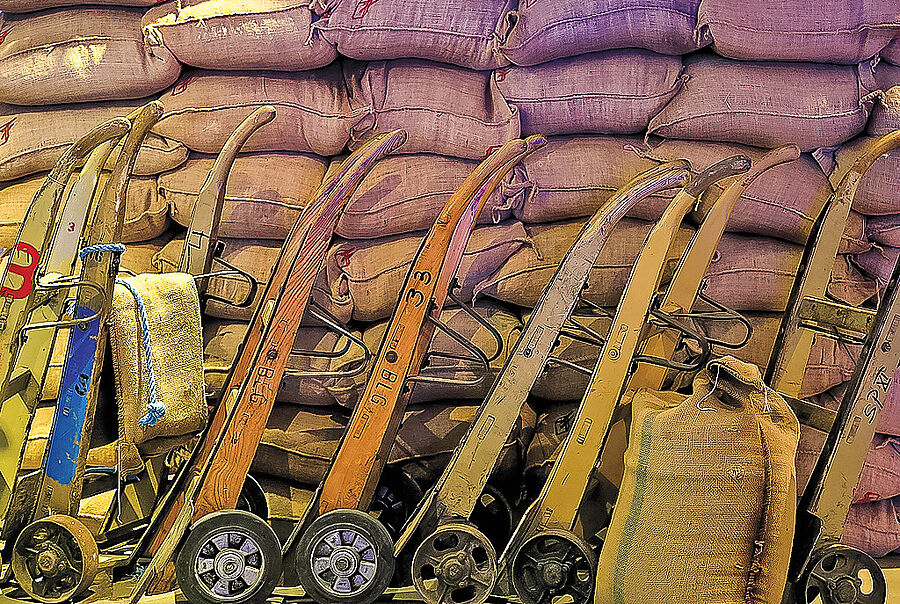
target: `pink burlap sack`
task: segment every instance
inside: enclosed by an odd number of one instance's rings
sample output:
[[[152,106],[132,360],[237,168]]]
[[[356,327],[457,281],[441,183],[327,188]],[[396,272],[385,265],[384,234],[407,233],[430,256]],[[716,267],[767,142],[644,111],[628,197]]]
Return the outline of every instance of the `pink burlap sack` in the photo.
[[[879,416],[877,428],[879,432],[894,436],[900,436],[900,372],[896,372],[886,399],[884,408]]]
[[[900,66],[900,35],[895,40],[886,46],[881,53],[881,58],[890,63]]]
[[[873,215],[884,215],[900,213],[900,152],[894,150],[878,159],[866,172],[860,182],[853,201],[854,209],[864,214]],[[837,165],[829,177],[835,187],[875,137],[863,136],[849,142],[838,149],[835,157]]]
[[[104,121],[129,114],[142,103],[128,102],[108,102],[40,107],[21,107],[0,104],[0,181],[11,180],[37,173],[51,170],[61,155],[73,142]],[[150,133],[145,139],[136,161],[134,174],[138,176],[149,176],[173,169],[184,163],[188,155],[188,149],[174,140]],[[112,153],[109,163],[114,162],[118,154]]]
[[[59,7],[83,4],[82,0],[0,0],[0,11],[11,13],[21,13]],[[149,7],[159,3],[160,0],[92,0],[91,4],[97,5],[122,6]]]
[[[802,253],[802,246],[775,239],[727,233],[720,242],[706,277],[706,295],[719,302],[737,310],[776,311],[780,312],[785,309]],[[828,290],[830,294],[851,304],[858,305],[875,294],[875,284],[850,265],[848,255],[838,255]]]
[[[813,3],[802,0],[782,0],[778,2],[751,2],[737,3],[726,0],[703,0],[699,7],[698,25],[709,29],[715,50],[724,56],[736,59],[753,60],[807,61],[825,63],[856,64],[877,54],[900,32],[896,3],[891,0],[870,0],[859,4],[836,0]]]
[[[369,114],[352,129],[354,147],[377,131],[381,132],[403,127],[410,137],[401,149],[402,153],[431,153],[471,159],[483,159],[498,146],[520,135],[519,113],[504,100],[490,74],[424,60],[400,59],[355,65],[347,69],[346,81],[354,113]]]
[[[881,62],[871,71],[874,83],[870,82],[870,86],[881,92],[875,102],[867,128],[867,134],[874,136],[881,136],[900,128],[900,67],[883,62]],[[861,69],[861,73],[867,73]]]
[[[698,0],[590,0],[574,3],[563,0],[521,0],[517,10],[508,14],[511,30],[501,49],[504,55],[517,65],[533,65],[560,58],[609,49],[636,47],[672,55],[684,54],[710,43],[711,39],[696,31]]]
[[[546,223],[584,216],[590,216],[610,198],[617,190],[643,171],[653,168],[658,162],[641,157],[638,152],[642,145],[640,139],[620,136],[550,137],[547,145],[527,157],[514,168],[512,182],[503,191],[513,208],[514,216],[526,223]],[[646,220],[658,220],[674,194],[670,191],[643,199],[628,215]]]
[[[220,224],[220,237],[284,240],[305,206],[322,182],[326,169],[325,159],[313,155],[281,152],[283,153],[251,153],[238,156],[229,174]],[[194,154],[188,162],[176,170],[159,176],[159,195],[170,205],[172,218],[183,226],[189,226],[195,201],[215,160],[214,156]]]
[[[582,133],[625,134],[643,132],[652,118],[664,107],[680,88],[683,83],[681,58],[662,55],[643,50],[626,49],[581,55],[530,67],[513,67],[495,71],[494,79],[505,99],[519,110],[522,134],[577,134]]]
[[[478,165],[478,161],[428,154],[408,154],[388,157],[378,162],[362,181],[353,194],[336,227],[336,234],[347,239],[368,239],[426,230],[433,224],[440,211],[455,191]],[[501,193],[512,179],[511,175],[506,177],[500,187],[492,193],[478,219],[478,224],[497,223],[510,217],[511,212],[508,202]]]
[[[264,69],[294,71],[319,68],[331,63],[337,56],[336,50],[312,27],[318,17],[311,11],[310,0],[260,0],[250,3],[243,0],[205,0],[185,7],[174,1],[152,12],[152,18],[144,18],[144,31],[151,47],[163,45],[182,63],[200,68],[225,70]]]
[[[365,106],[351,110],[340,68],[337,64],[322,69],[303,72],[226,72],[196,71],[186,76],[160,98],[167,112],[153,130],[180,141],[192,150],[205,153],[218,153],[233,130],[255,109],[266,104],[275,106],[277,114],[274,120],[252,135],[244,146],[242,151],[286,151],[309,152],[324,156],[336,155],[348,142],[352,126],[370,111]]]
[[[805,63],[751,62],[731,60],[710,55],[696,55],[685,60],[685,72],[689,79],[683,88],[663,110],[650,122],[649,133],[669,138],[736,142],[770,148],[793,143],[805,151],[835,145],[850,139],[864,129],[872,103],[865,89],[860,86],[856,67]]]
[[[514,254],[492,275],[479,284],[475,290],[476,296],[485,296],[527,308],[533,308],[562,259],[576,239],[586,220],[582,219],[526,226],[532,245],[520,249]],[[652,223],[625,217],[614,227],[590,274],[587,287],[583,293],[590,301],[602,306],[615,306],[618,302],[643,243],[652,227]],[[677,234],[669,253],[670,258],[679,258],[694,231],[688,227],[683,227]],[[674,267],[672,262],[667,272],[670,276]]]
[[[799,160],[774,167],[756,179],[744,193],[734,209],[726,226],[726,231],[761,235],[804,244],[815,221],[833,190],[827,178],[811,156],[804,154]],[[662,160],[688,159],[695,170],[701,170],[724,158],[743,153],[755,161],[764,156],[765,150],[737,144],[674,140],[666,140],[648,149],[648,155]],[[841,253],[860,253],[871,247],[865,237],[863,217],[853,211],[847,225],[841,247]],[[721,185],[715,185],[701,199],[701,205],[692,217],[695,222],[700,222],[725,188]]]
[[[156,93],[171,85],[179,76],[182,66],[165,48],[150,48],[145,46],[141,29],[141,9],[81,7],[69,9],[60,9],[25,15],[5,15],[0,36],[0,101],[20,105],[42,105],[118,99],[136,99]]]
[[[900,440],[891,436],[876,434],[869,451],[853,496],[853,503],[866,503],[900,496]],[[798,485],[798,492],[802,492],[808,483],[812,472],[817,462],[827,437],[825,433],[801,424],[800,439],[796,461]]]
[[[900,213],[880,216],[871,216],[866,219],[866,236],[873,241],[884,246],[895,247],[900,247]]]
[[[331,297],[340,302],[346,300],[351,307],[353,319],[361,321],[376,321],[388,318],[395,308],[400,291],[410,266],[426,233],[418,232],[369,240],[335,241],[328,253],[326,268]],[[461,290],[457,293],[465,300],[471,300],[474,288],[492,274],[509,258],[529,242],[525,229],[519,221],[508,221],[497,225],[480,227],[473,230],[457,275]]]
[[[361,60],[376,60],[406,58],[419,58],[457,65],[476,70],[490,70],[509,63],[498,51],[498,44],[504,36],[507,23],[504,17],[512,1],[508,0],[464,0],[449,4],[436,0],[422,0],[415,2],[400,0],[343,0],[327,17],[314,26],[329,41],[335,44],[342,55]]]
[[[883,557],[900,548],[900,497],[876,502],[851,505],[844,526],[842,542],[865,552],[874,557]]]
[[[900,247],[878,246],[865,253],[853,256],[853,263],[861,269],[863,273],[876,280],[880,288],[885,288],[900,254]]]

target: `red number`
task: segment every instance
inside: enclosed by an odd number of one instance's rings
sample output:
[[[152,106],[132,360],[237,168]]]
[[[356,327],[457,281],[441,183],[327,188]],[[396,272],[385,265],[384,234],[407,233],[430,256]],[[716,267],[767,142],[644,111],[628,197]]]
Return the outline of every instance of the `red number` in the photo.
[[[23,277],[23,283],[19,288],[13,289],[3,286],[0,290],[0,296],[5,297],[10,297],[14,299],[21,299],[27,297],[32,290],[34,275],[40,259],[40,254],[34,247],[27,243],[18,241],[14,250],[23,252],[27,254],[29,258],[29,265],[23,266],[13,264],[11,260],[7,267],[7,272],[19,275]]]

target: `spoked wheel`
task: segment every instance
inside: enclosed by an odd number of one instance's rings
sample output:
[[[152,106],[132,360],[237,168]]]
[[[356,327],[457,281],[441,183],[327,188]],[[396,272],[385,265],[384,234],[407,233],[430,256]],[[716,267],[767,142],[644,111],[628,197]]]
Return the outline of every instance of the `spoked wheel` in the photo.
[[[53,515],[29,524],[19,535],[14,544],[11,565],[16,581],[27,594],[40,602],[53,603],[66,601],[82,592],[90,586],[98,571],[99,555],[96,541],[88,529],[78,519],[63,515]]]
[[[271,595],[281,575],[282,563],[281,550],[278,538],[266,522],[246,511],[226,510],[206,515],[191,529],[176,559],[176,573],[179,586],[189,601],[210,604],[226,602],[239,603],[262,603]]]
[[[460,523],[452,523],[440,527],[425,539],[415,552],[413,559],[413,583],[419,594],[430,604],[481,604],[487,600],[497,581],[497,559],[495,550],[489,539],[475,527]]]
[[[850,547],[838,544],[833,544],[824,547],[813,553],[808,570],[801,579],[797,587],[798,602],[806,604],[812,604],[818,597],[823,604],[884,604],[886,597],[886,582],[883,572],[874,560],[865,553]]]
[[[524,604],[550,604],[557,601],[566,601],[575,604],[585,604],[592,601],[596,569],[596,558],[592,550],[582,539],[567,531],[548,531],[534,536],[527,540],[515,554],[512,567],[512,579],[514,590]]]
[[[512,508],[508,501],[499,490],[490,485],[486,485],[481,494],[471,515],[471,521],[489,540],[496,550],[502,550],[511,536],[514,525],[514,521]]]
[[[370,511],[388,531],[392,538],[396,538],[422,498],[423,492],[416,482],[406,473],[401,470],[388,466],[383,471],[370,507]]]
[[[394,572],[393,544],[390,534],[380,522],[366,513],[356,510],[334,510],[320,516],[313,521],[298,542],[297,573],[301,584],[308,595],[321,604],[369,604],[382,595],[389,585]]]
[[[237,502],[236,509],[248,512],[264,520],[268,521],[269,512],[267,499],[264,491],[258,481],[250,475],[247,475]]]

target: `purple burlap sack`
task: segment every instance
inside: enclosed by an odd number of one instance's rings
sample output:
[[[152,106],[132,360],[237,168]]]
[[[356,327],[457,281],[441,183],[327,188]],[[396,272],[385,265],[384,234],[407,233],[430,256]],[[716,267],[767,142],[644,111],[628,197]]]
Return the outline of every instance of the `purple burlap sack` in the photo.
[[[895,65],[900,65],[900,35],[894,41],[887,45],[881,53],[881,57],[886,61]]]
[[[401,127],[408,132],[408,140],[400,150],[404,153],[431,153],[471,159],[483,159],[500,145],[520,135],[519,112],[508,105],[488,72],[478,72],[459,67],[423,60],[399,59],[345,66],[347,86],[354,109],[367,115],[352,130],[353,148],[377,131],[382,132]]]
[[[710,55],[699,54],[685,59],[685,70],[688,80],[671,102],[650,122],[649,133],[669,138],[735,142],[770,148],[793,143],[805,151],[835,145],[850,139],[865,128],[872,102],[867,90],[859,84],[857,67],[806,63],[736,61]]]
[[[638,133],[645,130],[650,120],[681,89],[682,58],[663,55],[644,50],[624,49],[583,55],[558,60],[531,67],[513,67],[496,71],[493,76],[500,91],[509,103],[519,109],[522,134],[579,134],[583,133],[620,134]]]
[[[687,53],[709,43],[711,39],[695,32],[699,0],[587,0],[575,3],[564,0],[521,0],[517,11],[509,12],[510,32],[501,49],[504,55],[517,65],[534,65],[555,59],[604,50],[633,47],[643,48],[664,54],[679,55]]]
[[[866,219],[866,236],[872,241],[884,246],[893,247],[900,247],[900,214],[890,214],[881,216],[871,216]]]
[[[882,557],[900,548],[900,497],[881,501],[851,505],[844,526],[842,542],[865,552],[874,557]]]
[[[504,36],[507,23],[505,16],[511,4],[510,0],[459,0],[452,4],[436,0],[421,0],[414,2],[399,0],[345,0],[338,4],[328,17],[314,26],[347,57],[363,60],[376,60],[406,58],[419,58],[457,65],[476,70],[490,70],[509,63],[498,51],[498,45]]]
[[[878,159],[866,172],[860,182],[853,200],[853,209],[868,215],[886,215],[900,213],[900,152],[894,150]],[[869,146],[876,137],[862,136],[841,146],[835,154],[835,168],[829,177],[832,183],[836,187],[844,175],[853,165],[857,159]]]
[[[860,3],[850,3],[843,0],[828,0],[812,3],[805,0],[780,0],[776,2],[735,2],[728,0],[702,0],[699,8],[698,25],[709,29],[715,51],[729,58],[745,60],[807,61],[825,63],[856,64],[877,54],[900,32],[896,3],[892,0],[870,0]]]

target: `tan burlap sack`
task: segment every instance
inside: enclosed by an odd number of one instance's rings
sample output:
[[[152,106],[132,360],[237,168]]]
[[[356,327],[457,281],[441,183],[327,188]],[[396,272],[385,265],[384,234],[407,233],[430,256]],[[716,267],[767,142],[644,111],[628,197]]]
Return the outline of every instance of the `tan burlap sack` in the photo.
[[[296,483],[282,479],[274,479],[261,475],[255,477],[262,488],[265,495],[269,514],[267,520],[283,544],[288,539],[298,519],[302,518],[314,494],[313,491]]]
[[[323,180],[326,168],[325,159],[313,155],[289,153],[251,153],[238,156],[229,174],[219,229],[220,236],[236,238],[284,240],[299,216],[300,211],[310,199]],[[159,179],[159,195],[170,206],[172,218],[183,226],[189,226],[195,201],[215,161],[214,157],[195,154],[189,161],[178,169],[161,175]]]
[[[833,191],[832,186],[817,163],[810,155],[804,154],[799,160],[774,167],[758,177],[744,193],[736,205],[726,226],[726,231],[762,235],[800,243],[806,243],[813,224]],[[655,142],[647,151],[653,157],[665,160],[688,159],[696,170],[701,170],[724,158],[743,153],[755,161],[764,156],[765,150],[737,144],[674,140]],[[870,244],[865,240],[863,216],[852,211],[841,246],[841,253],[859,253],[867,250]],[[693,216],[694,221],[699,223],[724,189],[730,183],[726,181],[723,185],[715,185],[701,199],[701,206]]]
[[[856,67],[807,63],[735,61],[710,55],[699,55],[685,59],[685,72],[689,81],[666,107],[650,122],[649,133],[669,138],[735,142],[769,148],[795,143],[804,151],[835,145],[850,139],[864,129],[873,102],[859,82]]]
[[[504,55],[517,65],[533,65],[554,59],[609,49],[636,47],[671,55],[685,54],[709,43],[711,39],[695,34],[697,10],[700,0],[590,0],[573,4],[564,0],[546,0],[539,2],[520,2],[518,10],[510,13],[508,19],[513,28],[501,49]]]
[[[64,151],[75,141],[97,125],[115,117],[127,115],[136,107],[137,103],[89,103],[73,105],[62,105],[43,107],[18,107],[0,104],[0,181],[11,180],[36,173],[51,170]],[[187,159],[188,150],[178,142],[151,133],[146,138],[136,160],[134,174],[138,176],[154,175],[177,167]],[[109,161],[114,162],[119,155],[113,152]]]
[[[80,7],[23,15],[7,14],[3,22],[4,40],[0,46],[0,101],[20,105],[42,105],[118,99],[136,99],[159,92],[173,83],[179,76],[182,66],[165,48],[150,48],[145,46],[141,29],[142,10],[136,9],[88,7]]]
[[[856,5],[839,0],[810,3],[803,0],[793,0],[759,3],[737,3],[726,0],[702,0],[699,11],[698,26],[709,28],[715,50],[720,54],[734,59],[757,60],[806,61],[825,63],[857,64],[876,55],[900,32],[896,3],[891,0],[872,0]]]
[[[533,309],[560,262],[577,237],[585,221],[574,220],[538,225],[527,225],[526,230],[532,244],[516,251],[498,270],[478,284],[475,290],[476,296],[484,296]],[[602,306],[615,306],[618,302],[643,243],[653,225],[649,222],[625,218],[614,227],[590,274],[584,295],[591,301]],[[684,226],[678,233],[669,254],[672,259],[679,259],[694,231]],[[671,276],[675,263],[671,262],[665,273]]]
[[[300,371],[306,372],[343,371],[360,365],[364,360],[364,353],[360,347],[353,345],[347,348],[347,338],[320,327],[301,327],[297,333],[287,367],[289,372]],[[207,390],[211,392],[220,392],[228,370],[234,360],[248,327],[248,323],[213,319],[204,320],[204,359]],[[275,400],[304,405],[332,405],[343,401],[348,394],[358,397],[355,381],[350,378],[299,376],[288,373],[283,379]],[[303,354],[310,351],[331,354],[344,353],[334,358],[313,357]],[[355,329],[350,331],[357,337],[362,337],[362,333]]]
[[[149,241],[128,244],[125,251],[120,258],[120,268],[124,271],[129,271],[134,274],[156,274],[163,272],[159,264],[154,261],[154,257],[174,238],[173,230],[168,230],[158,237]]]
[[[428,154],[394,155],[379,161],[362,181],[352,196],[336,227],[336,234],[347,239],[368,239],[426,230],[433,224],[440,211],[455,191],[478,165],[478,161]],[[510,211],[500,190],[512,179],[507,175],[502,186],[492,193],[478,219],[478,224],[497,223],[510,217]]]
[[[594,602],[715,602],[743,604],[749,601],[780,604],[787,578],[796,514],[796,482],[794,464],[800,425],[785,401],[763,383],[757,367],[726,357],[713,362],[694,382],[694,392],[690,397],[639,390],[633,400],[633,421],[625,461],[626,473],[599,560]],[[733,394],[727,398],[722,397],[722,390]],[[718,375],[718,388],[712,387]]]
[[[352,146],[357,146],[376,131],[383,132],[398,128],[405,129],[410,137],[402,149],[402,153],[431,153],[473,159],[484,159],[496,147],[519,136],[519,114],[503,98],[490,74],[424,60],[399,59],[361,64],[348,65],[346,81],[352,105],[356,111],[369,113],[367,117],[357,123],[352,133]]]
[[[136,448],[145,454],[157,453],[168,449],[175,438],[191,434],[205,427],[208,411],[204,396],[203,363],[199,300],[193,278],[183,272],[164,275],[142,275],[124,278],[140,296],[140,302],[126,286],[117,283],[110,313],[110,349],[114,369],[119,416],[119,436],[127,449]],[[141,310],[146,314],[148,332],[142,325]],[[145,342],[149,339],[151,359],[145,354]]]
[[[643,158],[637,152],[643,145],[638,138],[619,136],[564,136],[550,138],[547,145],[528,156],[514,168],[512,182],[504,191],[514,209],[514,215],[525,223],[545,223],[583,216],[590,216],[620,188],[640,173],[656,166],[657,162]],[[628,215],[646,220],[658,220],[670,201],[673,191],[645,198]]]
[[[183,78],[161,97],[166,109],[166,116],[155,126],[154,131],[182,142],[193,151],[216,154],[236,127],[255,109],[266,104],[276,106],[277,115],[275,119],[250,137],[243,148],[244,152],[261,151],[287,151],[310,152],[324,156],[340,153],[348,141],[351,127],[370,110],[366,106],[351,110],[339,66],[335,64],[322,69],[304,72],[228,72],[196,71]]]
[[[0,0],[0,11],[15,13],[21,13],[40,10],[50,8],[82,4],[81,0]],[[92,0],[91,4],[100,5],[149,7],[159,3],[159,0]]]
[[[883,557],[900,548],[900,497],[896,498],[863,504],[851,505],[844,526],[842,542],[863,551],[876,558]]]
[[[156,178],[134,177],[130,180],[126,193],[126,213],[122,241],[126,243],[150,240],[164,233],[169,226],[168,207],[165,202],[160,200],[156,191]],[[14,244],[19,226],[32,199],[44,182],[46,174],[39,174],[34,176],[0,184],[0,247],[9,248]],[[104,186],[108,179],[108,174],[100,179],[100,187]]]
[[[144,31],[150,46],[163,45],[184,64],[207,69],[266,69],[292,71],[319,68],[331,63],[337,56],[335,49],[312,27],[315,17],[310,7],[310,0],[257,0],[251,3],[244,0],[206,0],[187,6],[172,1],[144,18]]]
[[[490,301],[476,303],[474,308],[478,315],[500,333],[502,348],[497,358],[491,361],[487,373],[479,362],[467,360],[473,354],[440,330],[436,333],[429,348],[430,352],[467,356],[466,361],[434,356],[419,374],[423,376],[473,382],[483,376],[480,382],[473,384],[416,383],[412,388],[411,403],[421,403],[454,399],[475,399],[485,397],[507,359],[510,351],[521,335],[522,323],[514,313]],[[480,324],[458,307],[444,309],[439,320],[463,337],[466,341],[482,350],[489,359],[497,350],[496,340],[489,330]],[[366,328],[362,338],[371,351],[377,351],[383,340],[389,323],[385,321]],[[355,406],[368,378],[367,372],[355,378],[355,396],[340,403],[348,406]]]
[[[865,173],[860,183],[853,201],[854,209],[864,214],[875,215],[900,214],[900,152],[895,150],[878,159]],[[836,167],[829,177],[835,187],[874,138],[867,136],[862,136],[841,146],[835,154]]]
[[[378,321],[389,317],[394,309],[406,275],[426,233],[420,232],[371,240],[335,241],[327,254],[326,269],[331,298],[340,303],[349,300],[353,319],[361,321]],[[507,221],[497,225],[480,227],[473,230],[456,277],[462,289],[457,293],[465,300],[471,300],[474,289],[520,249],[529,244],[529,239],[522,224],[516,221]]]
[[[419,58],[457,65],[475,70],[491,70],[509,63],[498,51],[498,44],[505,35],[506,21],[504,17],[511,4],[510,0],[481,0],[452,5],[436,0],[428,0],[412,3],[401,0],[344,0],[325,19],[313,26],[313,30],[321,30],[325,38],[336,45],[342,55],[361,60],[375,60],[405,58]]]
[[[496,71],[493,77],[505,99],[519,110],[522,134],[570,134],[587,133],[622,134],[643,132],[651,120],[680,89],[683,82],[681,58],[635,49],[625,49],[583,55],[554,61],[531,67],[513,67]]]
[[[275,405],[252,465],[255,472],[308,485],[317,485],[325,475],[349,418],[344,410],[290,405]],[[476,400],[462,403],[452,402],[413,406],[406,411],[403,422],[388,461],[409,473],[416,479],[427,482],[435,480],[474,418],[478,408]],[[519,461],[524,455],[523,433],[529,436],[533,430],[533,420],[529,431],[526,427],[529,422],[529,413],[524,412],[504,447],[497,469],[501,477],[519,469]]]

